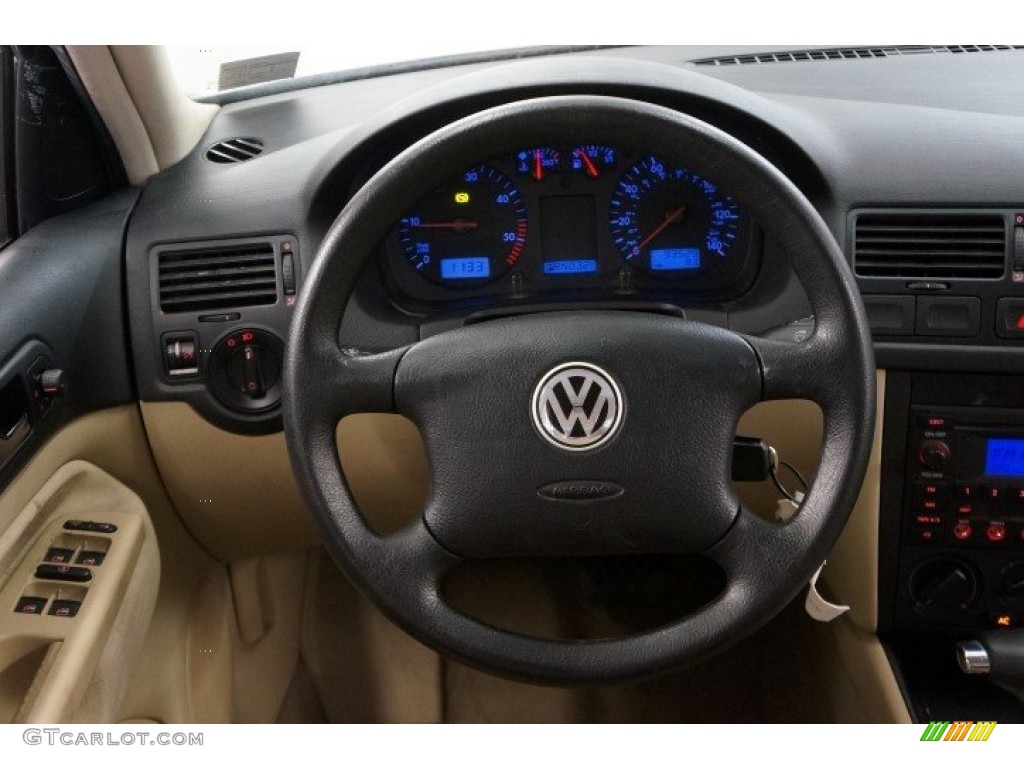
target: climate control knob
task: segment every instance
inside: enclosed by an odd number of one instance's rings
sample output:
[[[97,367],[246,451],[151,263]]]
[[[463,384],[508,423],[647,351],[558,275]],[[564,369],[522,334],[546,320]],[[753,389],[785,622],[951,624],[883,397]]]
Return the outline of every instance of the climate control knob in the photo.
[[[978,580],[973,570],[967,565],[957,560],[943,558],[930,560],[921,564],[910,576],[909,590],[917,608],[923,612],[931,614],[957,614],[970,608],[978,593]]]
[[[918,453],[918,462],[925,468],[930,470],[941,471],[948,467],[951,454],[949,446],[945,442],[937,440],[930,440],[922,443]]]

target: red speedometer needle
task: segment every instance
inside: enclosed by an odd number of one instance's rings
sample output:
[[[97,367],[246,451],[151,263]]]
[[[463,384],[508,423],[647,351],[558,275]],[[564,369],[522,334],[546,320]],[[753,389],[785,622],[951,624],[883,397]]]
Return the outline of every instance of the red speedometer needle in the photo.
[[[458,219],[453,221],[437,222],[423,222],[413,225],[413,228],[442,229],[451,229],[457,232],[463,232],[475,229],[478,225],[476,221],[465,219]]]
[[[534,150],[534,165],[533,176],[537,181],[541,181],[543,177],[542,153],[540,149]]]
[[[600,175],[598,169],[584,149],[576,148],[575,153],[581,160],[585,167],[586,174],[592,178],[596,178]]]
[[[664,220],[635,246],[634,253],[638,253],[656,237],[668,227],[677,222],[682,217],[686,210],[686,206],[682,205],[675,209],[666,212]]]

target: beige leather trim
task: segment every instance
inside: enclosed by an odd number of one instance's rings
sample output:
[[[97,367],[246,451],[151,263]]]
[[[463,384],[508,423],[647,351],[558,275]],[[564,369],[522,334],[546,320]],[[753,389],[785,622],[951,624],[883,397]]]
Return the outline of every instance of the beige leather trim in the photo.
[[[860,630],[855,623],[844,616],[832,624],[837,652],[836,663],[829,667],[835,721],[839,723],[874,723],[907,724],[912,722],[909,712],[887,656],[880,641],[875,635]]]
[[[186,404],[177,402],[142,402],[141,410],[157,466],[174,505],[192,533],[205,548],[221,560],[228,561],[313,546],[317,540],[295,483],[282,434],[250,436],[231,433],[212,425]]]
[[[838,602],[852,606],[847,618],[861,631],[873,634],[877,626],[878,598],[878,535],[882,441],[884,417],[885,371],[881,370],[877,372],[877,402],[875,434],[868,467],[860,493],[845,529],[829,557],[821,579]]]
[[[178,162],[196,146],[220,108],[216,105],[194,102],[181,91],[171,71],[169,59],[163,46],[145,45],[110,45],[110,52],[120,76],[149,136],[158,167],[163,170]]]
[[[78,458],[90,462],[123,483],[142,499],[150,515],[160,546],[160,577],[157,603],[136,663],[130,663],[131,649],[124,642],[135,635],[132,625],[140,622],[139,614],[127,604],[116,622],[93,682],[83,700],[80,717],[93,721],[129,719],[165,722],[188,722],[189,716],[186,661],[188,609],[201,581],[217,567],[187,533],[168,499],[154,466],[136,405],[108,409],[78,419],[53,436],[0,494],[0,531],[12,530],[11,523],[60,467]],[[123,685],[127,692],[117,711],[107,717],[92,707],[109,705],[111,692]],[[136,590],[135,581],[128,588],[129,596]],[[144,583],[137,584],[144,595]],[[149,557],[144,548],[142,558]]]
[[[80,46],[68,45],[67,50],[83,84],[105,124],[118,150],[129,181],[133,185],[140,185],[159,170],[154,148],[145,126],[117,68],[108,46]]]
[[[228,432],[209,423],[187,404],[176,402],[142,402],[141,409],[157,465],[177,509],[195,537],[216,557],[229,561],[318,545],[319,540],[295,483],[283,435],[246,436]],[[344,471],[362,512],[373,528],[383,533],[395,530],[421,511],[427,484],[426,461],[418,431],[408,420],[392,414],[363,414],[343,419],[336,432]]]
[[[84,461],[72,461],[58,470],[26,506],[15,525],[18,529],[34,531],[32,545],[20,551],[21,561],[8,574],[0,590],[0,670],[20,658],[26,649],[51,648],[17,715],[18,722],[67,722],[77,716],[89,685],[94,678],[123,606],[130,605],[138,620],[128,622],[135,636],[119,644],[122,651],[137,648],[154,608],[159,577],[154,533],[144,503],[128,488],[103,471]],[[91,569],[92,579],[86,585],[36,579],[33,573],[51,545],[77,550],[97,550],[107,553],[102,564]],[[83,601],[77,617],[19,614],[12,610],[21,596]],[[124,692],[124,674],[112,676],[110,684],[94,685],[88,720],[112,718]],[[69,519],[97,520],[117,525],[115,534],[74,533],[63,530],[63,522]],[[142,583],[134,576],[146,541],[151,561]],[[117,665],[130,666],[130,655],[116,659]],[[130,581],[137,588],[126,601]]]
[[[130,183],[139,186],[154,174],[176,163],[195,147],[219,109],[216,105],[195,103],[180,91],[169,68],[167,56],[162,46],[72,46],[66,48],[85,87],[117,146]]]

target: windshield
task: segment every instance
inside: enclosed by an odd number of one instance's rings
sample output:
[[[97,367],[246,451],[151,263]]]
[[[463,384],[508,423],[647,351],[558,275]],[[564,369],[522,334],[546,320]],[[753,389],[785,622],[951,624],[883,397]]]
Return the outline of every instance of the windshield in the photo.
[[[233,45],[202,48],[197,46],[171,45],[166,47],[175,76],[181,89],[190,96],[196,98],[235,88],[286,79],[357,70],[426,59],[455,56],[480,52],[481,45],[453,46],[449,40],[410,44],[406,38],[400,44],[350,47],[332,46],[293,47],[264,45]]]

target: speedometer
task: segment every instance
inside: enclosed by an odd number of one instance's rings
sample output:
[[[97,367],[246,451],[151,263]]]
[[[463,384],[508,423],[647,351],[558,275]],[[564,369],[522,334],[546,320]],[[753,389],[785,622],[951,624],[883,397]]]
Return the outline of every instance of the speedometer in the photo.
[[[495,279],[518,262],[528,234],[526,209],[516,186],[504,175],[487,164],[472,168],[420,200],[399,222],[398,235],[404,257],[414,270],[432,281],[454,288],[477,286]]]
[[[610,206],[610,221],[612,238],[623,259],[659,276],[685,278],[708,271],[727,259],[736,244],[741,222],[740,208],[729,196],[722,193],[713,182],[683,167],[669,164],[650,154],[625,171],[613,193]]]

